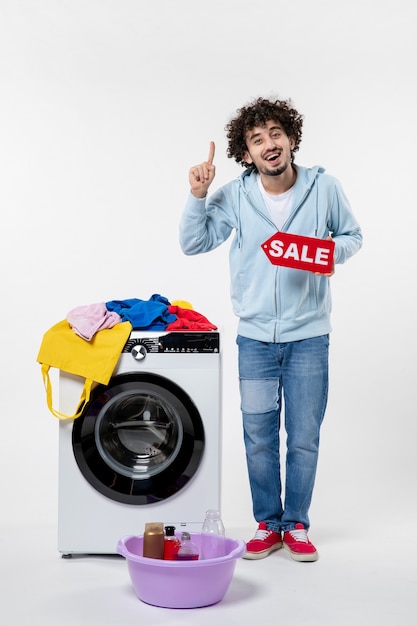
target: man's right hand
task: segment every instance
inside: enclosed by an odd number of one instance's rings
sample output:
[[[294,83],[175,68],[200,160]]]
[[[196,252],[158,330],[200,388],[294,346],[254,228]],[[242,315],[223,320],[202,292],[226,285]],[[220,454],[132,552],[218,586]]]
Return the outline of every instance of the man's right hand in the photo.
[[[207,161],[192,167],[189,172],[189,180],[191,188],[191,193],[197,198],[204,198],[207,194],[208,189],[214,178],[215,174],[215,165],[214,167],[213,162],[215,151],[215,145],[213,141],[210,144],[209,154]]]

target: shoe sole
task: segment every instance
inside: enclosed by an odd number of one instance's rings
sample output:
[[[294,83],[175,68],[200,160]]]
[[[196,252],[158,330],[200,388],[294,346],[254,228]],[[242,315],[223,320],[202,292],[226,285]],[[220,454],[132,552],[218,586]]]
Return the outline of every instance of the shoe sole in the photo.
[[[242,558],[249,560],[257,560],[265,558],[271,554],[273,552],[281,548],[282,548],[282,544],[278,543],[265,550],[258,552],[251,552],[247,551],[243,556]]]
[[[293,560],[300,562],[314,562],[318,560],[318,555],[317,551],[316,551],[312,553],[299,553],[292,551],[288,545],[284,543],[283,542],[283,546],[289,553]]]

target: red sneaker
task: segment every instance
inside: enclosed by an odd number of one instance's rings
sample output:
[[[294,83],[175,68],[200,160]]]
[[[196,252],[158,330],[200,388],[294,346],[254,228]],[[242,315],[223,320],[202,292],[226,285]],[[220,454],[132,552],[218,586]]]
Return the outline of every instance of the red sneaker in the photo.
[[[246,552],[243,558],[252,560],[265,558],[272,552],[282,547],[282,541],[281,534],[267,529],[265,522],[260,522],[257,530],[252,540],[248,541],[246,547]]]
[[[316,561],[318,558],[318,554],[316,548],[308,539],[307,532],[301,523],[297,523],[295,529],[284,532],[283,541],[283,545],[290,553],[292,558],[297,561],[308,562]]]

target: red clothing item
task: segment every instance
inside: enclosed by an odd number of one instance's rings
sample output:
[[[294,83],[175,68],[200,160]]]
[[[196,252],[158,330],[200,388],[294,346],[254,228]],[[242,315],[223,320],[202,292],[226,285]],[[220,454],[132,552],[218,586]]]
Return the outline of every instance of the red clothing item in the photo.
[[[181,330],[200,330],[204,331],[215,330],[218,328],[205,317],[200,313],[192,309],[186,309],[173,305],[169,305],[168,308],[169,312],[174,314],[178,317],[175,321],[168,324],[166,330],[170,331]]]

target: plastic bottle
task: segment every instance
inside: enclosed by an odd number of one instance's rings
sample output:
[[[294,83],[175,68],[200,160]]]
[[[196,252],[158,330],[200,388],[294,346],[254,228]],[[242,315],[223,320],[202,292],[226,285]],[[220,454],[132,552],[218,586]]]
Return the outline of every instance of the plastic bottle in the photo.
[[[215,509],[210,509],[206,511],[206,517],[202,526],[201,545],[202,559],[215,558],[225,556],[225,529],[220,515],[220,511]]]
[[[163,558],[166,560],[174,560],[177,553],[181,545],[180,540],[176,537],[175,532],[175,526],[165,526],[164,553]]]
[[[164,549],[164,528],[162,522],[145,523],[145,529],[143,539],[143,556],[150,558],[163,559]]]
[[[189,560],[198,560],[199,556],[199,549],[197,545],[191,541],[190,533],[183,531],[181,538],[181,544],[179,549],[174,559],[180,561]]]

